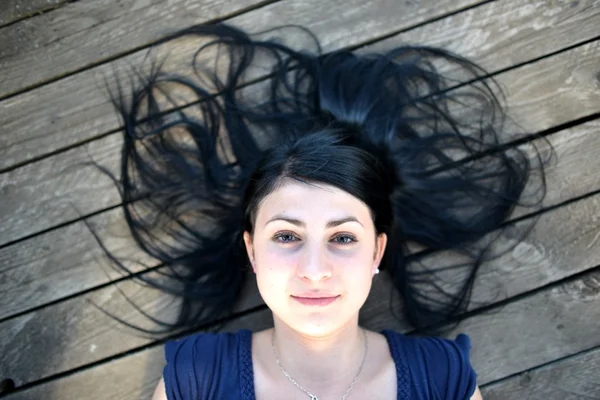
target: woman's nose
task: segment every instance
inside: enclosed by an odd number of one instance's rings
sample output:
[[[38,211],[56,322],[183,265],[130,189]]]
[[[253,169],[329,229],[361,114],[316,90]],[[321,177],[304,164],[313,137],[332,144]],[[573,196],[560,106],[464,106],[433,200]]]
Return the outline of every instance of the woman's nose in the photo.
[[[328,262],[326,255],[326,250],[317,245],[305,246],[305,254],[301,259],[300,264],[298,267],[298,275],[305,279],[316,282],[331,277],[333,268],[330,262]]]

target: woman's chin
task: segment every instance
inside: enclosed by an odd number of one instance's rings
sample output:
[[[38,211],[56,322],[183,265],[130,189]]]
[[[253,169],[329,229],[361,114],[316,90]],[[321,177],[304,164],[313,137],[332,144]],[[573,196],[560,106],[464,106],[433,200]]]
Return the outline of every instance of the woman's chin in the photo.
[[[338,319],[340,314],[334,316],[330,314],[314,315],[296,316],[292,318],[282,318],[283,322],[294,331],[301,335],[316,338],[329,336],[341,330],[345,324],[342,320]]]

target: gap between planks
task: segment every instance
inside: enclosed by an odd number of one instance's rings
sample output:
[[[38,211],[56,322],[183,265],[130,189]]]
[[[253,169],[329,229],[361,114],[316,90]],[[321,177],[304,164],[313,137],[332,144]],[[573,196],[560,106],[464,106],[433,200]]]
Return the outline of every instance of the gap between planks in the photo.
[[[53,11],[69,3],[75,2],[76,0],[4,0],[0,4],[0,29],[32,17]]]
[[[487,400],[510,400],[517,399],[540,400],[565,400],[600,399],[600,345],[588,350],[580,352],[532,369],[508,378],[487,385],[482,388],[483,397]]]

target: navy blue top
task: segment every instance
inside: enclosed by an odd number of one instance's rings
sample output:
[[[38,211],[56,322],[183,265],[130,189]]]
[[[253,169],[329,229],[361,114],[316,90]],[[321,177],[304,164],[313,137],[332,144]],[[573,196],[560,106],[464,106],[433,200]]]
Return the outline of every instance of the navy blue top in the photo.
[[[168,400],[206,400],[210,399],[255,400],[253,367],[251,353],[252,332],[248,330],[241,330],[235,333],[201,334],[191,335],[177,341],[168,342],[165,349],[167,364],[164,369],[163,374]],[[474,392],[476,384],[476,375],[469,362],[470,341],[467,335],[461,334],[454,340],[431,337],[423,338],[409,337],[390,330],[380,332],[386,337],[396,368],[398,393],[397,400],[422,400],[429,399],[462,400],[469,399]]]

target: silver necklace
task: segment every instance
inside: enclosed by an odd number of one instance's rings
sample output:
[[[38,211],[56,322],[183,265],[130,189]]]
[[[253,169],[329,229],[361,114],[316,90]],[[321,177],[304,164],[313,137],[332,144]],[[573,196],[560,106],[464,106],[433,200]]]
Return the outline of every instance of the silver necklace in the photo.
[[[308,391],[296,382],[285,370],[281,364],[276,352],[274,341],[274,328],[271,337],[271,342],[274,356],[277,364],[285,377],[289,380],[299,389],[309,396],[313,400],[319,400],[317,396]],[[361,373],[365,362],[368,350],[368,344],[366,331],[363,328],[364,340],[365,346],[363,359],[357,373],[346,392],[342,398],[342,400],[346,400],[349,394],[353,388]]]

